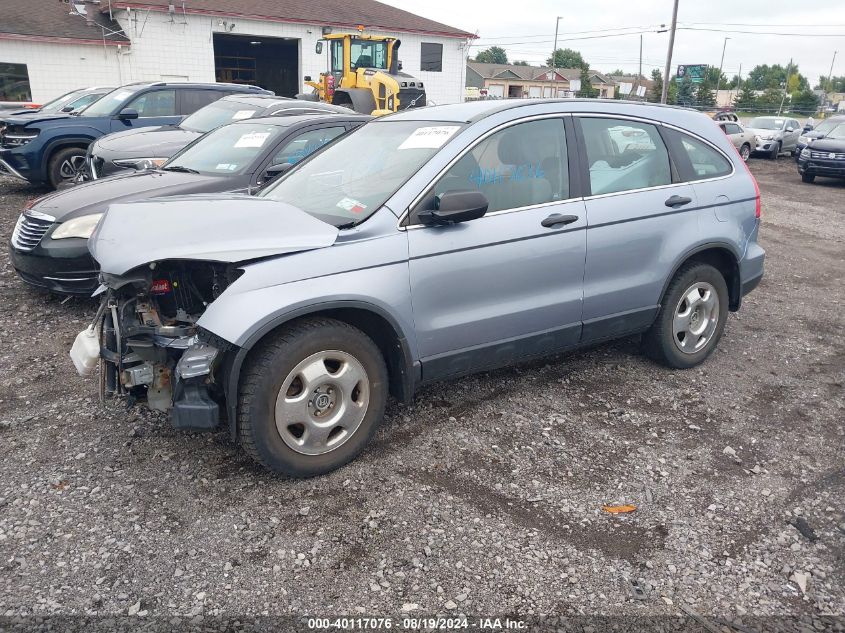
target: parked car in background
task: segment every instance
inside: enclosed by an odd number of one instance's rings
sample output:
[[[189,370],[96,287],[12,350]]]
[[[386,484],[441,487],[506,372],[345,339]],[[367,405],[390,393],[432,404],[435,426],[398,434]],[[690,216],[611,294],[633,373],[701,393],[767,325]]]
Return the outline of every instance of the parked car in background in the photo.
[[[270,95],[259,95],[246,93],[227,96],[200,109],[175,125],[149,127],[118,132],[101,137],[90,145],[86,159],[85,177],[98,178],[138,168],[161,165],[178,151],[203,134],[216,127],[235,121],[259,117],[334,113],[347,115],[355,113],[348,108],[320,102],[312,102]]]
[[[33,108],[25,108],[0,114],[0,120],[10,117],[17,123],[25,120],[22,116],[36,114],[41,115],[62,113],[67,114],[79,111],[114,89],[114,87],[93,87],[71,91],[39,107]]]
[[[267,92],[257,87],[234,84],[213,84],[153,82],[138,82],[118,88],[103,96],[80,112],[77,117],[64,114],[43,114],[25,115],[25,120],[7,121],[6,127],[0,131],[0,172],[37,184],[45,184],[55,188],[64,182],[72,182],[84,165],[87,148],[92,141],[108,133],[134,128],[178,123],[182,117],[228,94]]]
[[[739,117],[735,112],[728,110],[725,111],[720,111],[713,114],[712,117],[715,121],[722,122],[722,121],[729,122],[739,122]]]
[[[104,211],[113,203],[198,193],[235,192],[248,193],[265,185],[277,175],[342,134],[363,124],[371,117],[353,115],[313,115],[256,119],[238,122],[215,129],[186,147],[159,169],[129,172],[63,189],[35,201],[21,215],[13,232],[10,250],[12,264],[22,279],[29,284],[65,294],[91,295],[98,285],[97,268],[88,251],[87,240]]]
[[[745,163],[748,161],[751,155],[752,151],[756,148],[757,140],[756,134],[747,130],[738,122],[724,121],[718,121],[718,126],[726,135],[734,145]]]
[[[253,197],[188,197],[110,205],[88,243],[100,267],[104,301],[93,326],[80,334],[70,355],[83,375],[101,361],[103,393],[132,396],[171,413],[176,428],[213,429],[224,419],[249,456],[274,471],[302,477],[324,473],[352,460],[373,436],[382,418],[388,393],[408,402],[420,385],[639,332],[648,355],[669,367],[688,368],[702,363],[716,348],[729,314],[762,279],[764,252],[757,242],[761,200],[755,181],[732,145],[706,116],[686,109],[604,100],[501,100],[410,109],[373,120],[313,155]],[[614,138],[636,139],[629,147],[617,147]]]
[[[829,133],[843,123],[845,123],[845,116],[838,115],[830,117],[819,122],[812,130],[804,131],[799,138],[796,150],[796,161],[800,160],[800,155],[804,148],[810,145],[816,140],[823,138]]]
[[[817,139],[802,149],[798,161],[798,169],[804,183],[812,183],[817,176],[837,178],[845,178],[845,116],[843,120],[837,123],[831,128],[825,128],[825,135],[821,138]]]
[[[32,112],[41,107],[41,104],[30,102],[8,101],[0,101],[0,118],[13,113],[23,110]]]
[[[794,155],[797,147],[798,139],[803,129],[799,122],[793,118],[773,116],[763,116],[752,119],[744,129],[755,134],[757,138],[757,143],[754,151],[760,153],[767,154],[770,159],[776,159],[781,152],[789,152]]]

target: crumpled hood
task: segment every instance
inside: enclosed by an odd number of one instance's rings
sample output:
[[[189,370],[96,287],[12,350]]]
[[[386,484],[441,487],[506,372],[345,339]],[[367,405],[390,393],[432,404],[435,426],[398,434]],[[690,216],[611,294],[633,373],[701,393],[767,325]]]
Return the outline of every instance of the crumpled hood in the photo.
[[[758,136],[775,136],[780,135],[784,132],[781,130],[773,130],[767,129],[746,127],[745,129],[747,132],[751,132]]]
[[[813,141],[809,146],[812,151],[824,152],[841,153],[845,152],[845,139],[839,139],[821,138]]]
[[[37,111],[23,113],[6,116],[4,122],[11,124],[24,125],[47,122],[54,120],[64,120],[74,117],[69,113],[40,113]]]
[[[338,229],[286,203],[242,195],[224,195],[216,194],[177,197],[111,205],[88,242],[89,250],[104,272],[114,275],[121,275],[141,265],[168,259],[201,260],[231,263],[331,246],[336,240]]]

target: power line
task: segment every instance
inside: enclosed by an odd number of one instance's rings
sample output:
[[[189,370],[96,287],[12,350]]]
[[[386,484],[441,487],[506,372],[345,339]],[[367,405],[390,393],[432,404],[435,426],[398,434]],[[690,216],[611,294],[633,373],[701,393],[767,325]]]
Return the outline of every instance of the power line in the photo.
[[[790,37],[845,37],[845,34],[806,33],[788,33],[778,32],[756,31],[752,31],[725,29],[700,28],[696,27],[685,27],[679,26],[677,30],[698,31],[728,33],[755,35],[787,36]]]

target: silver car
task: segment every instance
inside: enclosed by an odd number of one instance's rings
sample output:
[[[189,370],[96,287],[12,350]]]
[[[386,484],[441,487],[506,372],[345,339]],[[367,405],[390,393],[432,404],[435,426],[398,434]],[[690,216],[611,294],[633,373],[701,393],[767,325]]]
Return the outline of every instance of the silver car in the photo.
[[[193,196],[110,206],[88,243],[101,268],[101,307],[91,327],[77,337],[71,355],[81,373],[90,373],[100,361],[103,395],[124,395],[170,413],[176,428],[213,429],[224,423],[249,456],[270,469],[293,476],[314,476],[344,465],[363,449],[381,423],[388,395],[409,403],[420,386],[624,336],[641,334],[645,353],[666,366],[682,369],[698,366],[714,351],[732,312],[763,276],[764,250],[757,244],[761,201],[755,181],[727,139],[705,115],[679,108],[596,100],[498,100],[408,110],[370,122],[308,158],[256,196]]]
[[[780,153],[787,152],[794,156],[796,152],[798,141],[802,131],[802,127],[797,120],[788,117],[772,116],[760,116],[751,120],[746,127],[747,131],[754,133],[757,137],[755,152],[766,154],[770,159],[776,159]]]
[[[724,121],[718,121],[718,126],[723,131],[733,144],[744,161],[748,161],[757,144],[757,137],[755,133],[747,130],[738,122]]]

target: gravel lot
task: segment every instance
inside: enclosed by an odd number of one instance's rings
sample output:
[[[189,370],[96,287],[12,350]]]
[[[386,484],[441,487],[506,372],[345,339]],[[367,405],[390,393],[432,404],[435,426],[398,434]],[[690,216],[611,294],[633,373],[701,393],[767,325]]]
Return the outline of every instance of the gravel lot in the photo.
[[[642,357],[636,338],[426,389],[409,408],[393,404],[375,445],[351,465],[325,477],[298,482],[275,478],[256,468],[225,436],[173,432],[163,416],[117,404],[97,405],[95,380],[78,378],[67,355],[74,336],[93,314],[93,302],[57,298],[25,288],[3,257],[0,289],[0,615],[59,614],[223,615],[336,614],[531,614],[684,615],[684,607],[709,618],[760,622],[752,616],[787,615],[821,627],[821,615],[845,616],[845,393],[845,184],[821,180],[815,185],[802,184],[792,159],[751,161],[763,193],[762,243],[768,252],[766,278],[729,322],[719,349],[702,368],[684,372],[662,369]],[[0,233],[6,243],[23,202],[39,192],[16,182],[0,178]],[[612,516],[600,510],[604,503],[633,503],[637,512]],[[644,589],[643,599],[633,599],[632,579]]]

